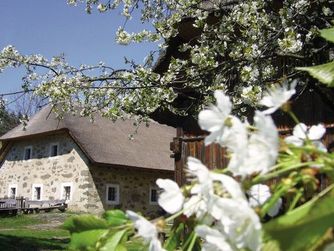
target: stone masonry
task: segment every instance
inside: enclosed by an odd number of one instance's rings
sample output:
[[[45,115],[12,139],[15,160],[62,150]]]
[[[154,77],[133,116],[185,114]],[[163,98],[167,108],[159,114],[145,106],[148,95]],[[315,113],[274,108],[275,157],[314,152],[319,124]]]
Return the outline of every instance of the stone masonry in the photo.
[[[32,199],[32,189],[34,184],[42,185],[41,200],[45,200],[60,199],[64,183],[71,186],[71,198],[68,203],[70,211],[77,211],[95,213],[102,213],[105,209],[115,208],[128,209],[145,213],[154,216],[161,210],[156,204],[149,202],[150,188],[155,187],[155,181],[158,177],[165,178],[173,178],[172,174],[153,170],[148,171],[135,167],[131,168],[106,166],[92,166],[85,155],[69,135],[64,133],[23,140],[15,141],[13,145],[7,154],[0,168],[0,197],[8,196],[9,186],[16,186],[16,195]],[[106,201],[106,184],[117,184],[119,187],[119,204],[115,205],[109,205]],[[50,148],[51,144],[58,144],[59,156],[50,157]],[[32,158],[28,160],[24,160],[24,149],[29,146],[32,146]]]

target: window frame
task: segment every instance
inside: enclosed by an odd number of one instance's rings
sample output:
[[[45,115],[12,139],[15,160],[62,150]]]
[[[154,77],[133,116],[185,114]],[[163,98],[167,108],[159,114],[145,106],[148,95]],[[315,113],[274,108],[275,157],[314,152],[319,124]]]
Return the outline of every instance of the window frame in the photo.
[[[8,198],[12,198],[11,195],[11,189],[14,188],[15,188],[15,193],[14,200],[16,198],[18,193],[17,192],[17,184],[10,184],[8,187]]]
[[[59,146],[59,142],[54,142],[56,143],[51,143],[49,149],[49,157],[52,158],[57,158],[55,157],[59,156],[59,151],[60,153],[59,149],[60,151]],[[52,156],[52,148],[53,146],[57,146],[57,155]]]
[[[73,195],[73,183],[71,182],[64,182],[66,183],[62,183],[61,186],[61,197],[59,198],[64,199],[65,199],[64,196],[64,187],[70,187],[70,198],[65,200],[67,201],[66,202],[72,201]]]
[[[106,184],[106,189],[105,200],[108,205],[119,205],[120,203],[120,188],[119,184],[109,183],[110,184]],[[116,199],[114,200],[108,200],[109,194],[108,194],[110,186],[111,187],[112,187],[116,189]]]
[[[32,159],[32,154],[33,148],[30,144],[29,146],[24,147],[23,156],[23,160],[27,161]],[[30,154],[29,158],[26,158],[26,150],[29,149],[30,149]]]
[[[42,201],[43,199],[43,184],[33,184],[32,187],[32,200]],[[34,197],[35,193],[35,188],[38,188],[36,187],[40,187],[40,199],[36,199],[34,198],[35,196]]]
[[[152,205],[158,205],[158,201],[159,189],[157,186],[150,186],[149,191],[149,204]],[[156,190],[156,201],[152,201],[152,190]]]

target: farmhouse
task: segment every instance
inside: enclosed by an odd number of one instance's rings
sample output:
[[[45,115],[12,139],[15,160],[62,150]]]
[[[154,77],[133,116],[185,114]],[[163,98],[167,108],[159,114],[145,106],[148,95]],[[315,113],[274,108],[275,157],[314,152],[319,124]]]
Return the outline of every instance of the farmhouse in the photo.
[[[0,155],[0,197],[16,197],[21,196],[36,200],[66,199],[70,210],[98,213],[110,208],[116,208],[129,209],[154,215],[160,210],[157,204],[157,189],[154,182],[158,178],[173,178],[174,172],[174,164],[170,156],[169,145],[175,133],[175,129],[152,121],[147,128],[145,125],[140,126],[133,139],[129,141],[129,135],[135,131],[134,120],[128,119],[114,122],[97,115],[93,123],[86,118],[65,114],[62,120],[57,119],[50,106],[46,106],[30,120],[25,128],[21,125],[8,132],[0,138],[3,144]]]

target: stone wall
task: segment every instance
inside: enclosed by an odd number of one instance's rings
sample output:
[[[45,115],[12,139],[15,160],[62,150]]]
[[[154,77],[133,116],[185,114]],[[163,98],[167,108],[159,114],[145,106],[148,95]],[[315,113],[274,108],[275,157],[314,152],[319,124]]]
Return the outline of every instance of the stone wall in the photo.
[[[42,184],[42,200],[60,199],[62,191],[62,183],[71,184],[72,197],[69,203],[70,209],[76,211],[83,211],[88,201],[85,186],[89,181],[83,174],[88,173],[88,160],[74,141],[66,133],[60,134],[33,138],[35,139],[16,141],[9,151],[0,169],[0,198],[8,195],[9,186],[13,185],[17,185],[17,196],[23,196],[32,199],[32,190],[33,184]],[[50,146],[55,143],[59,145],[59,155],[54,157],[50,157]],[[32,158],[29,160],[24,160],[24,149],[28,146],[32,146]]]
[[[91,212],[95,210],[98,212],[101,208],[108,209],[116,208],[127,209],[144,213],[148,216],[154,217],[162,213],[161,208],[155,203],[150,203],[150,188],[156,188],[155,180],[159,178],[166,178],[173,179],[173,173],[168,173],[155,170],[147,170],[138,168],[118,167],[111,167],[91,166],[91,176],[92,182],[89,184],[94,184],[94,188],[91,189],[89,193],[89,207]],[[113,205],[106,203],[106,188],[107,184],[114,184],[119,186],[119,204]]]
[[[107,209],[115,208],[128,209],[142,212],[149,215],[156,216],[161,210],[158,205],[149,203],[150,187],[154,187],[156,178],[173,178],[173,174],[151,170],[146,170],[138,168],[90,166],[89,161],[81,150],[68,134],[64,133],[55,135],[32,138],[34,139],[16,141],[8,152],[0,169],[0,197],[4,197],[8,195],[8,190],[11,185],[15,185],[17,190],[17,196],[22,196],[32,199],[32,190],[33,184],[42,184],[42,200],[60,199],[62,191],[62,184],[71,184],[72,196],[71,200],[68,202],[70,210],[94,213],[101,213]],[[119,204],[115,205],[109,205],[106,201],[106,184],[118,184],[120,192]],[[50,157],[50,146],[55,143],[59,145],[59,155],[55,157]],[[24,160],[24,148],[28,146],[32,146],[32,159],[28,160]]]

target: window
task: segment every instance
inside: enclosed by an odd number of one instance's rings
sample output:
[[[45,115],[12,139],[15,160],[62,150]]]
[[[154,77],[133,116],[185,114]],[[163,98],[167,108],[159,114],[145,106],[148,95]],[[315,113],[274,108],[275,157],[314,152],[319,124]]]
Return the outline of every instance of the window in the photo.
[[[63,183],[61,187],[61,199],[63,199],[67,201],[70,201],[72,198],[73,189],[72,188],[72,183]]]
[[[119,204],[119,185],[113,184],[107,184],[106,187],[106,200],[107,204]]]
[[[32,158],[32,147],[30,146],[26,147],[24,149],[24,160],[28,160]]]
[[[8,197],[12,199],[15,199],[17,195],[17,185],[10,185],[9,188],[8,193]]]
[[[50,149],[50,157],[53,157],[58,155],[59,148],[59,144],[51,144]]]
[[[32,191],[32,200],[42,200],[42,185],[40,184],[33,184]]]
[[[150,187],[149,200],[150,204],[157,204],[158,202],[158,188],[156,187]]]

